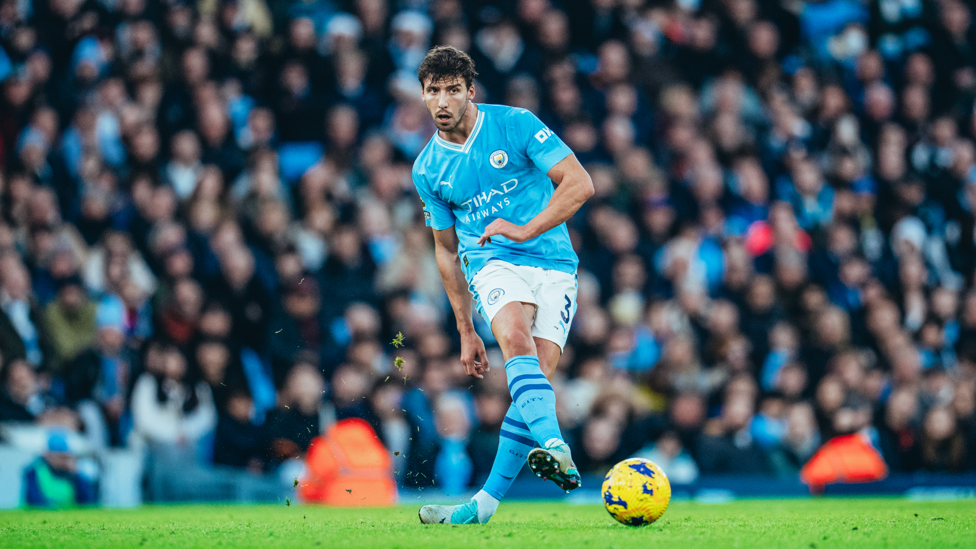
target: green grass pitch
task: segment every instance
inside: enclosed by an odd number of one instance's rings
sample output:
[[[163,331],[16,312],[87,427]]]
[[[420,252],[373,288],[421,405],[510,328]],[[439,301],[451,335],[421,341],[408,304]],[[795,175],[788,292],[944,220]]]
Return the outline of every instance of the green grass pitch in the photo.
[[[383,509],[340,509],[306,506],[159,506],[130,510],[10,511],[0,513],[0,547],[98,548],[103,547],[163,547],[185,549],[196,547],[261,547],[438,548],[596,548],[657,547],[678,549],[740,547],[828,548],[883,547],[976,547],[976,499],[947,502],[910,501],[906,499],[823,499],[743,500],[722,504],[674,502],[657,523],[639,529],[616,524],[601,506],[559,503],[504,503],[490,524],[481,526],[426,526],[419,524],[415,504]]]

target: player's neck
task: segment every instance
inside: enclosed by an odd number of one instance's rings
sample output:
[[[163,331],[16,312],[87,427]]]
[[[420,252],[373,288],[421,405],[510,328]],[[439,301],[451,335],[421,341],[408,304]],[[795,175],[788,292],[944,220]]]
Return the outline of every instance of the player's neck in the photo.
[[[473,101],[469,101],[468,106],[458,125],[452,130],[448,132],[438,131],[439,137],[445,141],[463,146],[474,129],[477,122],[479,111],[478,107]]]

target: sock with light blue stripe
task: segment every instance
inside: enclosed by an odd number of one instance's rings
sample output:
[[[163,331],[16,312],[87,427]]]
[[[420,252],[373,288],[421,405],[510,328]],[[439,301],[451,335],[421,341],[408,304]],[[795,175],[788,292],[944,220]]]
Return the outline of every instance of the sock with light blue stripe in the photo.
[[[529,452],[536,445],[528,426],[524,423],[513,402],[508,411],[501,427],[498,450],[490,473],[483,490],[497,500],[501,500],[511,486],[514,480],[525,463]]]
[[[537,356],[520,355],[511,358],[505,363],[507,377],[515,408],[529,429],[535,442],[544,447],[551,439],[563,440],[556,415],[555,397],[551,384],[542,372]]]

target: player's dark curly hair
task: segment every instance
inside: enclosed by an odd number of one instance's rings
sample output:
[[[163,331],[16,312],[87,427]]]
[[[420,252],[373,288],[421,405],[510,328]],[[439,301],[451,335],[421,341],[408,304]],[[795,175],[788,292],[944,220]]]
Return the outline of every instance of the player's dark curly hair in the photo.
[[[418,71],[418,79],[423,87],[430,81],[436,82],[445,79],[462,78],[466,84],[466,88],[470,88],[478,74],[473,61],[466,53],[452,46],[437,46],[429,50]]]

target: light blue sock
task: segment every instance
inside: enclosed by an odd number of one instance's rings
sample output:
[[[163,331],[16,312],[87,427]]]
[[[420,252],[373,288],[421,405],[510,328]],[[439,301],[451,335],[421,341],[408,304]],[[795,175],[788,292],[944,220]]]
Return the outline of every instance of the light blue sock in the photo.
[[[497,500],[502,499],[525,463],[529,452],[536,445],[528,426],[523,422],[513,402],[506,415],[501,428],[498,448],[492,468],[483,490]]]
[[[519,414],[527,425],[535,441],[543,447],[552,439],[563,440],[556,415],[555,397],[551,384],[542,372],[537,356],[520,355],[511,358],[505,363],[507,377],[514,404]]]

